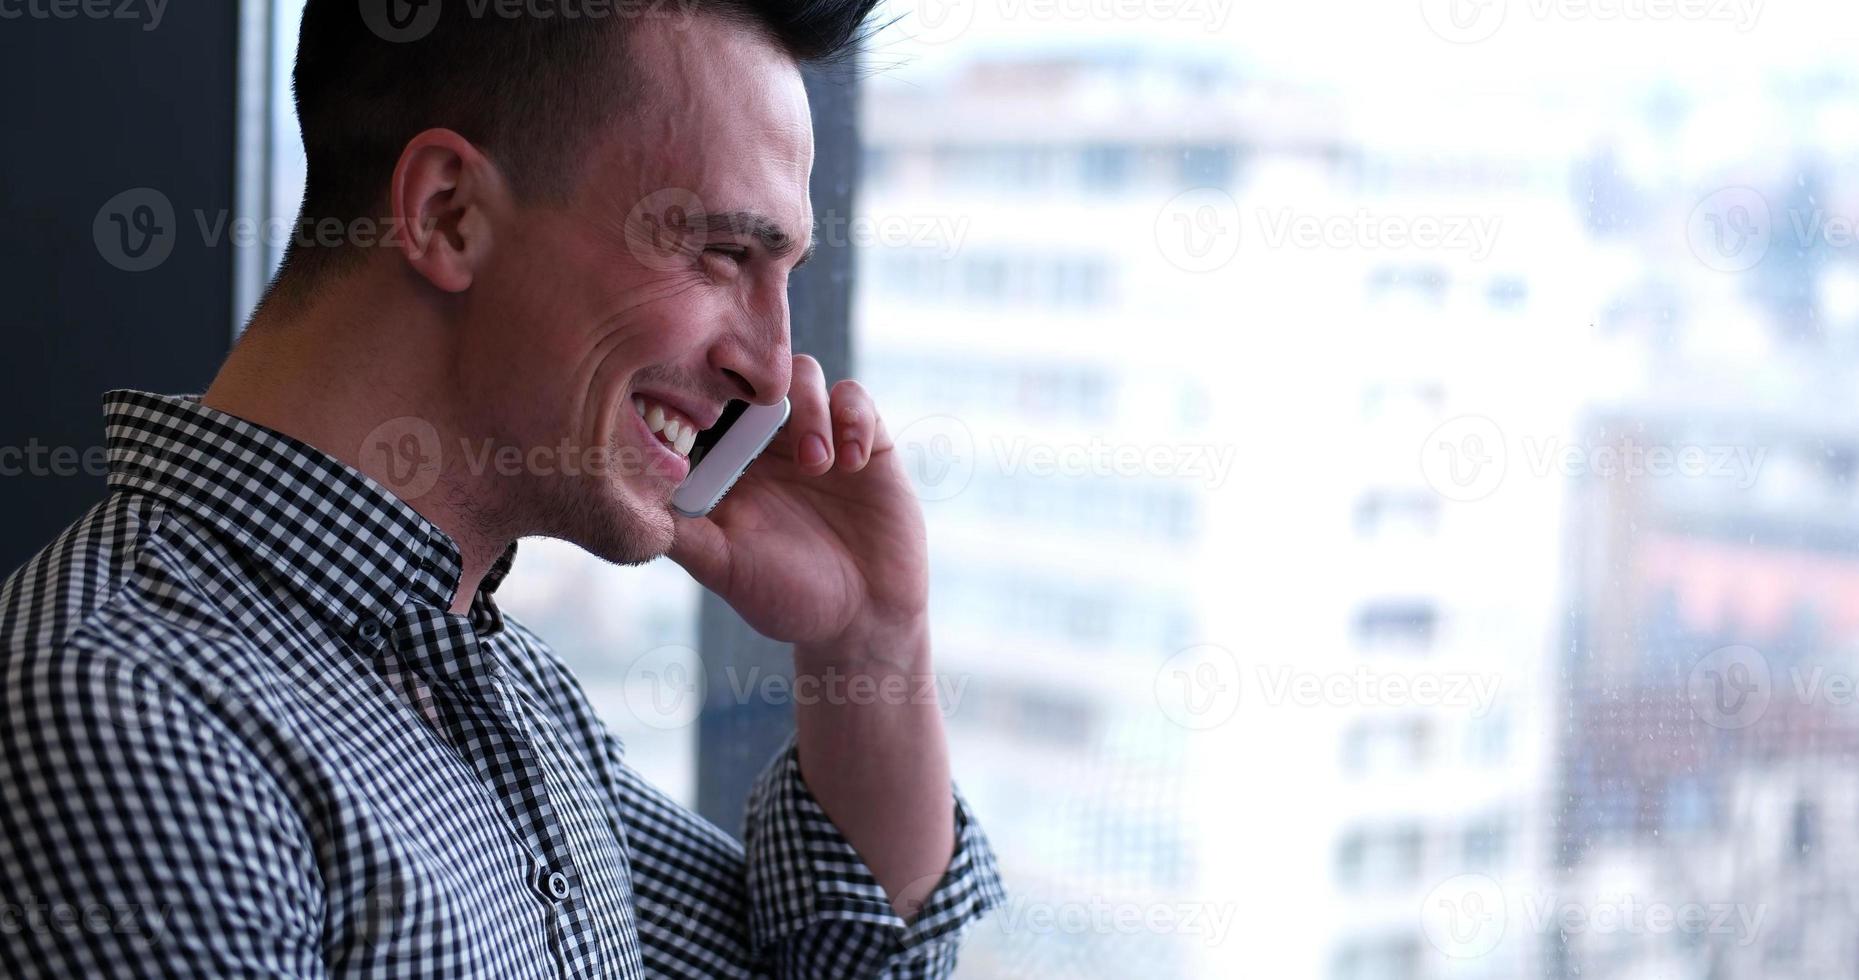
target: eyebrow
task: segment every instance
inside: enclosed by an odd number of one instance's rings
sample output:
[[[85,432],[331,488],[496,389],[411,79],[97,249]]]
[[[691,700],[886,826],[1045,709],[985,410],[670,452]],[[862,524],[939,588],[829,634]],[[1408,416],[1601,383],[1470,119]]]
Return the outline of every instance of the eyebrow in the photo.
[[[798,241],[776,221],[761,213],[747,210],[734,210],[693,216],[692,225],[701,227],[707,232],[719,232],[750,235],[771,255],[778,258],[792,253]],[[793,268],[798,268],[811,260],[818,243],[811,240]]]

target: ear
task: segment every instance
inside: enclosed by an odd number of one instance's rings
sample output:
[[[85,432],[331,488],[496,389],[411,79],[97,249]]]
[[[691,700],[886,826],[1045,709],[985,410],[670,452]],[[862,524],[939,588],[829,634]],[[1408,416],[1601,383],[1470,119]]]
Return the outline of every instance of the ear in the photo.
[[[448,129],[432,129],[419,133],[406,144],[394,170],[390,188],[390,216],[402,231],[398,237],[407,264],[434,286],[446,292],[461,292],[468,288],[491,254],[493,218],[509,206],[508,188],[496,166],[465,138]]]

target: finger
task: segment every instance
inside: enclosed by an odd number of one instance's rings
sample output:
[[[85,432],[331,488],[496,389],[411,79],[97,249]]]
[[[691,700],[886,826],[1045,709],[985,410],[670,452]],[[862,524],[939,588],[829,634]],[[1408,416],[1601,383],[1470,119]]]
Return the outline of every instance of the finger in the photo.
[[[710,518],[691,518],[677,517],[675,535],[668,556],[685,569],[702,586],[713,591],[719,591],[724,582],[728,562],[729,544],[723,532]]]
[[[874,403],[868,392],[857,381],[846,379],[835,384],[830,391],[830,395],[837,469],[847,472],[858,472],[871,459],[873,442],[880,425]]]
[[[792,379],[788,395],[791,405],[791,414],[784,431],[795,458],[805,473],[817,475],[827,472],[834,462],[834,451],[826,385],[823,371],[818,361],[808,355],[803,354],[793,357]]]

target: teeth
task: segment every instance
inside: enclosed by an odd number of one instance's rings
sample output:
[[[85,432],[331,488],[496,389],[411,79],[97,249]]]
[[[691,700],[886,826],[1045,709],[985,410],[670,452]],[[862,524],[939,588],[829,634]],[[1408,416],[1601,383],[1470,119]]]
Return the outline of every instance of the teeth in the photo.
[[[694,423],[641,396],[633,396],[632,401],[635,411],[643,418],[648,429],[659,436],[667,448],[681,456],[687,456],[694,445],[697,429]]]

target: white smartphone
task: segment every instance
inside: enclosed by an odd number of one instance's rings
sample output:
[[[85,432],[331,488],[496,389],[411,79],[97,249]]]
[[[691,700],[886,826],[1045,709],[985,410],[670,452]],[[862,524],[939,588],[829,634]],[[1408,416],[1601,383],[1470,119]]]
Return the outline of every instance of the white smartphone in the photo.
[[[671,498],[674,510],[685,517],[700,517],[709,513],[769,443],[789,418],[790,404],[786,398],[774,405],[757,405],[735,400],[728,404],[715,425],[697,435],[689,456],[692,469]]]

